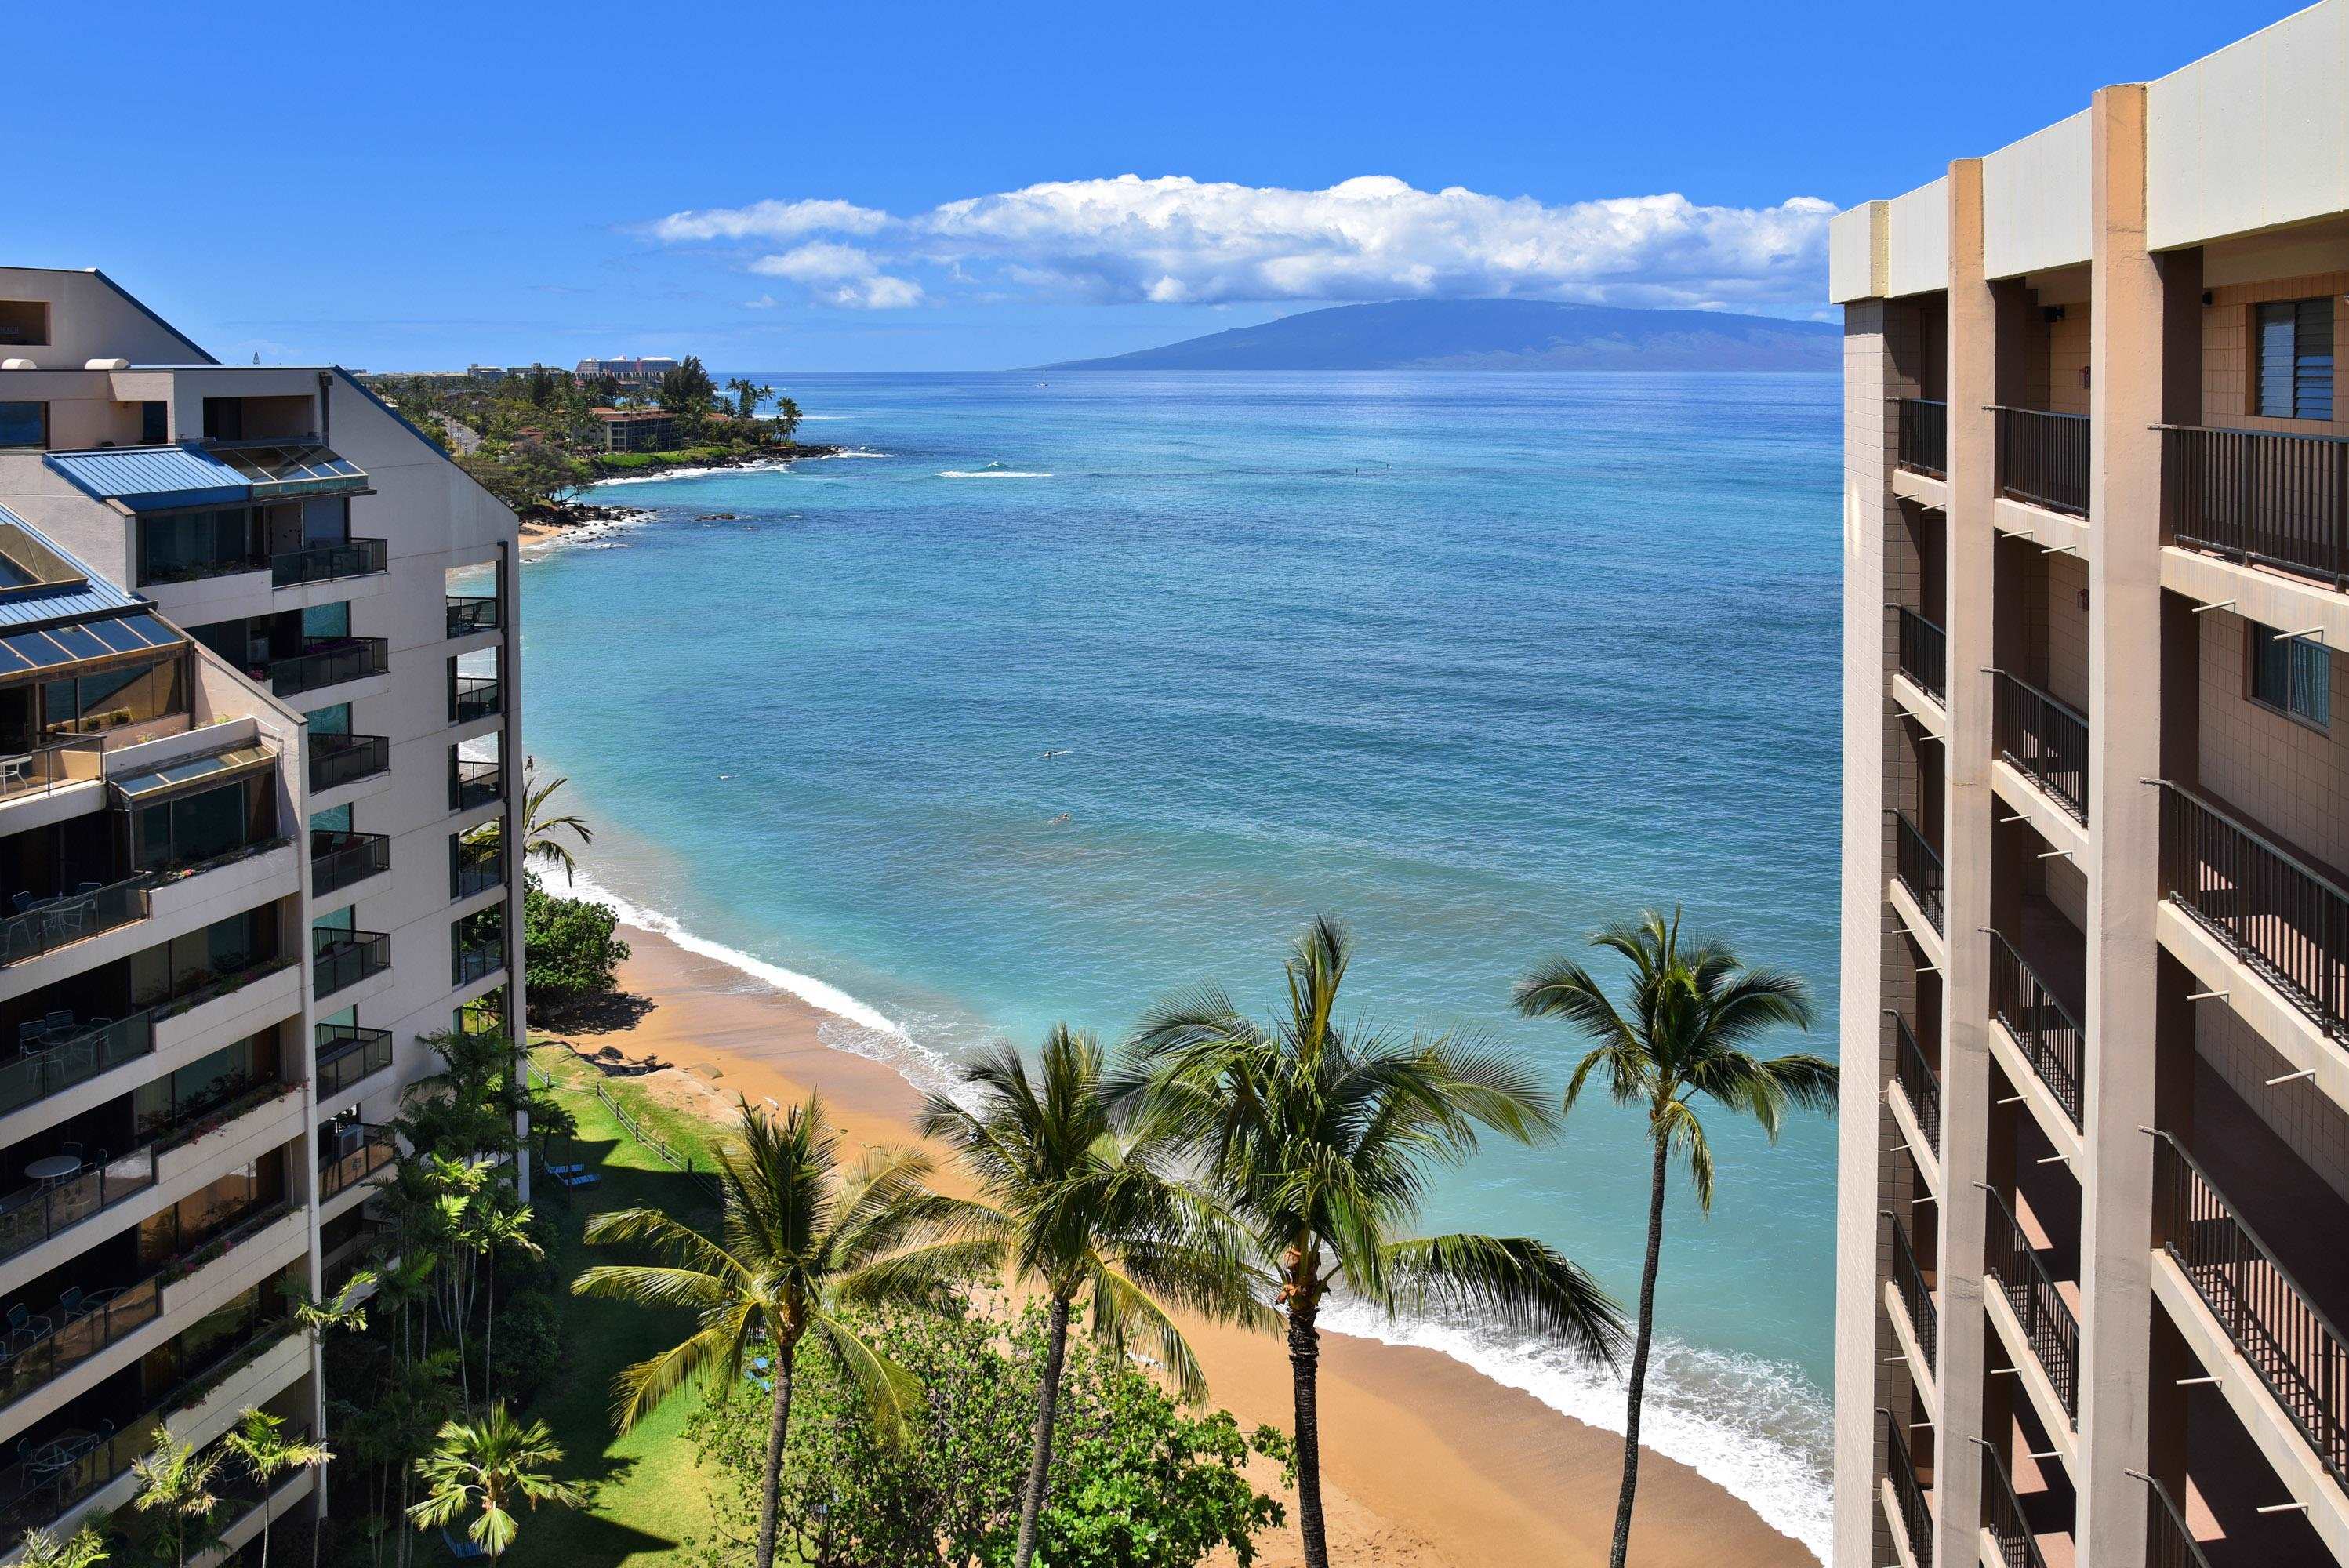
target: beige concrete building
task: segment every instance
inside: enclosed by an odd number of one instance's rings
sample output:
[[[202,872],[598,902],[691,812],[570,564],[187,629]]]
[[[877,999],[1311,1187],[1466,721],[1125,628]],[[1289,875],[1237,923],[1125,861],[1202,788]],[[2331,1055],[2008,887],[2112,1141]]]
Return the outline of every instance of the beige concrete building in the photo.
[[[514,517],[340,369],[222,366],[98,273],[0,268],[0,1542],[128,1500],[130,1464],[160,1427],[201,1445],[254,1406],[318,1429],[325,1411],[314,1347],[290,1326],[281,1281],[325,1294],[361,1252],[366,1195],[400,1152],[386,1127],[406,1083],[433,1065],[419,1037],[492,1018],[519,1032],[519,872],[512,856],[518,745]],[[313,1480],[301,1473],[265,1501],[275,1512],[305,1505]],[[249,1495],[227,1538],[235,1546],[260,1529],[263,1500]]]

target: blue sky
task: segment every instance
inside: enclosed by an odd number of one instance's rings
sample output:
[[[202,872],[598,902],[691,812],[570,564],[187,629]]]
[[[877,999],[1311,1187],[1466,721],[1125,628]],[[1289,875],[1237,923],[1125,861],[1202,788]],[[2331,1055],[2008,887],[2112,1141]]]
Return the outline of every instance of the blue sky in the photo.
[[[698,353],[715,368],[778,370],[1007,367],[1141,347],[1352,298],[1495,294],[1813,314],[1823,281],[1817,238],[1826,208],[1898,191],[2083,107],[2094,86],[2161,74],[2285,15],[2277,5],[1981,1],[1955,6],[1731,5],[240,5],[200,22],[181,6],[97,4],[12,16],[10,120],[43,134],[17,143],[0,221],[0,261],[104,268],[222,356],[419,368],[626,353]]]

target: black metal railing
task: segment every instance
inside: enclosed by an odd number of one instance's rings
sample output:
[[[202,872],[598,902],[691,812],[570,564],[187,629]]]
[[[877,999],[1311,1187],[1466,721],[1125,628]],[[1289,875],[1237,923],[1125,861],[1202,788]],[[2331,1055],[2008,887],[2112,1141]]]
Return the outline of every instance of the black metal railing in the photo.
[[[2194,1539],[2181,1511],[2165,1486],[2148,1477],[2145,1479],[2154,1500],[2148,1510],[2148,1532],[2147,1568],[2211,1568],[2207,1558]]]
[[[38,903],[0,921],[0,967],[24,961],[53,950],[147,918],[154,876],[144,872],[119,882]]]
[[[388,640],[381,638],[347,638],[317,641],[299,654],[274,662],[266,668],[274,693],[284,697],[386,673],[388,667]]]
[[[1984,1185],[1991,1202],[1986,1239],[1985,1273],[1999,1285],[2065,1412],[2076,1425],[2079,1325],[2056,1283],[2001,1193]]]
[[[358,735],[313,735],[309,738],[309,788],[316,794],[389,770],[389,742],[388,737]]]
[[[354,537],[345,542],[320,544],[273,554],[271,561],[274,586],[284,586],[384,573],[387,569],[387,542],[384,539]]]
[[[153,1048],[155,1012],[150,1009],[119,1020],[90,1019],[77,1031],[70,1026],[26,1043],[20,1055],[0,1065],[0,1115],[17,1110],[119,1066],[150,1055]]]
[[[2163,500],[2166,522],[2175,542],[2349,588],[2349,441],[2338,437],[2163,426]]]
[[[457,812],[471,810],[503,799],[503,769],[500,761],[457,758],[452,760],[450,786],[450,811]]]
[[[347,830],[313,829],[311,832],[311,858],[314,896],[324,896],[389,870],[388,835],[365,833]]]
[[[1893,1024],[1895,1036],[1894,1068],[1896,1079],[1931,1150],[1938,1155],[1940,1148],[1940,1102],[1939,1075],[1907,1021],[1897,1010],[1886,1009],[1886,1016]]]
[[[2156,1237],[2192,1284],[2237,1348],[2337,1482],[2349,1485],[2349,1346],[2319,1307],[2244,1221],[2194,1157],[2166,1132],[2156,1133],[2155,1194]]]
[[[1893,1238],[1893,1279],[1909,1319],[1910,1326],[1930,1371],[1937,1363],[1938,1336],[1938,1308],[1910,1243],[1906,1227],[1891,1211],[1886,1209],[1879,1213],[1889,1223]]]
[[[1906,1431],[1890,1411],[1878,1408],[1879,1435],[1886,1449],[1886,1471],[1892,1487],[1900,1526],[1910,1556],[1919,1568],[1930,1568],[1933,1561],[1933,1519],[1924,1489],[1920,1481],[1909,1449]]]
[[[1943,901],[1944,873],[1941,859],[1906,814],[1895,809],[1890,811],[1895,820],[1895,875],[1909,890],[1938,933],[1946,929]]]
[[[394,1053],[393,1037],[388,1030],[361,1027],[356,1025],[322,1023],[315,1026],[316,1095],[320,1103],[328,1102],[362,1080],[390,1067]]]
[[[1982,1449],[1983,1464],[1983,1525],[1992,1537],[2000,1562],[2006,1568],[2048,1568],[2008,1472],[2006,1464],[1995,1449],[1976,1438]]]
[[[462,724],[494,716],[502,711],[501,681],[497,676],[457,676],[450,687],[449,717],[451,724]]]
[[[2249,826],[2175,784],[2163,781],[2160,872],[2163,893],[2325,1030],[2349,1040],[2349,895],[2327,876]]]
[[[1993,410],[1996,416],[1996,481],[2000,493],[2057,511],[2085,517],[2089,507],[2089,418],[2001,406]]]
[[[314,998],[322,998],[354,985],[389,967],[391,944],[387,934],[328,928],[313,930]]]
[[[69,1177],[25,1188],[0,1200],[0,1258],[12,1257],[76,1224],[153,1186],[157,1178],[156,1146],[150,1144],[109,1159],[101,1150],[98,1158]]]
[[[1990,1010],[2015,1039],[2037,1076],[2056,1099],[2075,1129],[2083,1127],[2084,1031],[2075,1017],[2003,934],[1992,930],[1991,935]]]
[[[507,879],[502,841],[493,835],[477,840],[458,839],[452,841],[450,899],[454,902],[502,886]]]
[[[2031,778],[2071,816],[2085,826],[2087,819],[2088,727],[2086,717],[2044,690],[2003,670],[1993,670],[1993,745],[1999,755]]]
[[[1899,467],[1938,479],[1947,477],[1947,405],[1945,401],[1906,397],[1898,399],[1898,428],[1897,460]]]
[[[330,1199],[395,1161],[398,1157],[397,1137],[389,1127],[351,1122],[321,1132],[319,1146],[319,1200]]]
[[[447,635],[451,639],[499,629],[502,625],[500,601],[493,595],[464,596],[446,595]]]
[[[1947,682],[1947,640],[1944,629],[1907,606],[1898,606],[1898,655],[1899,670],[1922,688],[1946,702]]]

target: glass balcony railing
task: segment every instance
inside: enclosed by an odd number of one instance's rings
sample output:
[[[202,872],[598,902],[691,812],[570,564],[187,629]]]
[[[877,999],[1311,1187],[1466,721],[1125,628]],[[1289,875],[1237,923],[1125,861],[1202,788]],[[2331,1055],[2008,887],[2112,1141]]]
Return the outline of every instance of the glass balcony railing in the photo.
[[[319,1197],[321,1202],[333,1198],[394,1162],[398,1155],[397,1138],[390,1128],[347,1121],[321,1132],[319,1146]]]
[[[496,716],[502,711],[502,690],[499,677],[458,676],[451,688],[450,698],[450,723],[463,724]]]
[[[474,842],[457,841],[452,857],[450,898],[453,903],[502,886],[507,879],[502,843],[493,838]]]
[[[498,970],[504,965],[503,943],[497,939],[467,941],[460,939],[454,947],[452,968],[452,985],[461,988]]]
[[[357,735],[326,736],[313,733],[309,738],[309,787],[314,795],[388,771],[389,766],[389,742],[387,737]]]
[[[502,613],[499,600],[493,595],[470,596],[446,595],[447,635],[453,639],[500,629],[502,625]]]
[[[316,1096],[321,1103],[333,1101],[361,1081],[390,1067],[395,1051],[390,1031],[340,1024],[316,1025]]]
[[[0,1114],[13,1112],[129,1062],[152,1054],[156,1012],[150,1009],[119,1020],[98,1018],[67,1022],[21,1041],[19,1057],[0,1066]]]
[[[104,738],[97,735],[39,747],[0,758],[0,802],[46,794],[64,785],[92,780],[100,777],[103,765]]]
[[[387,934],[342,929],[317,929],[313,932],[314,997],[321,999],[355,985],[390,967],[390,940]]]
[[[150,912],[150,896],[155,879],[146,872],[107,885],[85,883],[76,892],[29,903],[19,912],[0,921],[0,966],[19,963],[71,944],[145,919]]]
[[[156,1146],[150,1144],[125,1154],[109,1158],[101,1150],[96,1160],[63,1179],[41,1181],[0,1199],[0,1258],[13,1257],[92,1216],[152,1187],[157,1178]]]
[[[387,570],[387,541],[380,539],[353,538],[345,542],[321,544],[274,554],[271,560],[274,586],[285,587],[322,581],[380,573]]]
[[[389,870],[389,842],[388,835],[314,829],[311,833],[311,859],[314,896],[325,896]]]
[[[388,672],[388,640],[381,638],[325,639],[305,647],[302,653],[269,665],[267,672],[274,694],[281,696],[296,695]]]
[[[453,764],[450,779],[450,808],[452,813],[466,812],[503,799],[502,764],[494,759],[484,760],[459,758]]]

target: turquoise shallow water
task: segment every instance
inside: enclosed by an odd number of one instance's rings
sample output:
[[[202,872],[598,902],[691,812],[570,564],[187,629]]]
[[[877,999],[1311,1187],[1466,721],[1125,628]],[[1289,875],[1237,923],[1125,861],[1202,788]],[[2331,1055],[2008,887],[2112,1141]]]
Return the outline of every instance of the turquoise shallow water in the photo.
[[[1392,375],[781,377],[812,419],[802,435],[884,455],[608,487],[595,499],[656,509],[653,524],[550,551],[525,569],[524,685],[532,750],[566,773],[597,830],[592,881],[760,974],[836,987],[843,1047],[894,1056],[916,1078],[983,1038],[1033,1044],[1055,1017],[1119,1033],[1162,991],[1205,977],[1269,1005],[1285,942],[1314,910],[1340,913],[1362,938],[1350,1001],[1389,1023],[1488,1028],[1562,1081],[1578,1042],[1506,1014],[1509,984],[1531,962],[1613,913],[1680,899],[1694,923],[1809,976],[1833,1050],[1838,793],[1837,384],[1831,377]],[[1671,1215],[1660,1316],[1670,1336],[1654,1440],[1723,1480],[1816,1549],[1825,1543],[1834,1133],[1823,1117],[1796,1123],[1777,1147],[1717,1116],[1720,1197],[1708,1222],[1682,1197]],[[1578,1109],[1559,1146],[1494,1149],[1443,1181],[1428,1222],[1541,1234],[1630,1294],[1636,1283],[1646,1176],[1636,1115],[1599,1103]],[[1442,1346],[1582,1417],[1619,1426],[1618,1395],[1588,1371],[1454,1325],[1385,1326],[1358,1326]]]

